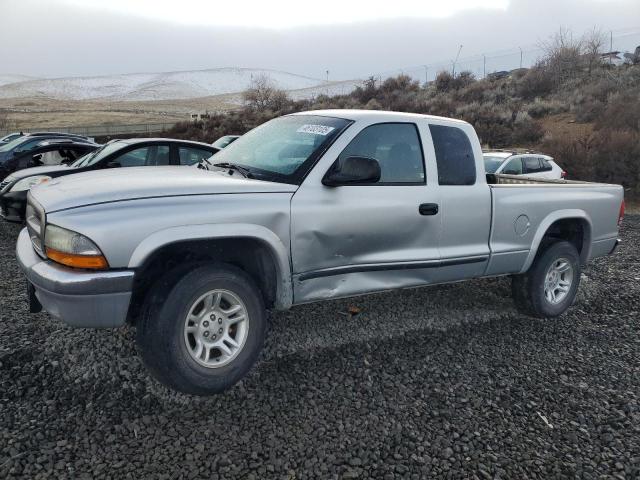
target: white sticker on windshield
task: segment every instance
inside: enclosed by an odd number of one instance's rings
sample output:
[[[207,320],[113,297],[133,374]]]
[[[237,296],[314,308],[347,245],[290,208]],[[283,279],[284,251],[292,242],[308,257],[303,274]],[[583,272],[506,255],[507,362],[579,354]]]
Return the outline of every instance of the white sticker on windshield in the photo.
[[[335,129],[334,127],[319,125],[306,124],[298,128],[297,133],[306,133],[325,136]]]

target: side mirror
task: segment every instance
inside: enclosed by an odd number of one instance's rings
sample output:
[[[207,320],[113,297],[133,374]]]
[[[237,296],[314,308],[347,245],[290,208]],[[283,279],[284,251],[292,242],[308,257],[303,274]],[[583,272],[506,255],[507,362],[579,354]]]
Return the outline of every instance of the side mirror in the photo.
[[[115,161],[111,161],[106,163],[105,168],[120,168],[121,166],[121,164],[119,162]]]
[[[377,183],[380,179],[381,175],[381,170],[378,161],[372,158],[357,156],[346,157],[341,163],[338,159],[327,172],[323,178],[322,184],[326,186],[335,187],[345,185],[357,185]]]
[[[32,162],[37,165],[42,163],[43,154],[39,153],[40,154],[36,154],[32,155]]]

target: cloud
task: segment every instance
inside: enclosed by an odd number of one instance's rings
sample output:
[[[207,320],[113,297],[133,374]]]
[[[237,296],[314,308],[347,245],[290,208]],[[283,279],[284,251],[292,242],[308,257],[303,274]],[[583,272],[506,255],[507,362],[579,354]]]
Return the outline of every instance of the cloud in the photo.
[[[249,67],[277,69],[322,78],[328,68],[332,79],[354,78],[411,65],[421,65],[454,58],[459,45],[464,45],[461,57],[510,48],[535,45],[562,26],[571,28],[577,35],[596,24],[606,30],[640,26],[628,23],[640,19],[640,2],[633,0],[606,2],[595,0],[513,0],[505,10],[469,9],[444,18],[396,18],[346,24],[309,26],[283,29],[251,27],[191,25],[75,5],[31,0],[11,0],[4,5],[0,37],[0,72],[44,76],[94,75],[148,71],[168,71],[225,67]],[[628,42],[640,41],[639,35],[627,37]]]

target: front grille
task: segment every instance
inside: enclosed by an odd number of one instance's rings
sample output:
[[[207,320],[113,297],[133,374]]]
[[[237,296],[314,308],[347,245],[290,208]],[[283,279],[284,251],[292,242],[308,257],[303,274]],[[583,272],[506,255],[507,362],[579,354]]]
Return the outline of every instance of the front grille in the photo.
[[[26,224],[33,247],[38,254],[42,257],[44,257],[43,239],[44,234],[45,216],[44,210],[29,194],[28,196],[25,217]]]

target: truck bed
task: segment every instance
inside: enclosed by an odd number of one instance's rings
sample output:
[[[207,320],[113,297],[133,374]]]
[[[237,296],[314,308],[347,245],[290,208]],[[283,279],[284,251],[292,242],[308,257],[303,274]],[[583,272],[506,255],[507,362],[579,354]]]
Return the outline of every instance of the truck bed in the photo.
[[[516,273],[526,271],[531,263],[544,233],[557,222],[573,222],[572,230],[585,248],[581,248],[581,259],[584,264],[590,259],[610,253],[616,243],[618,231],[618,217],[623,197],[623,188],[618,185],[565,180],[538,179],[512,175],[491,174],[486,177],[490,187],[492,202],[492,219],[489,246],[493,257],[487,274]]]
[[[534,184],[543,185],[588,186],[614,186],[609,184],[598,183],[583,181],[560,179],[549,179],[528,177],[524,175],[491,174],[490,174],[486,174],[488,185],[529,185]]]

